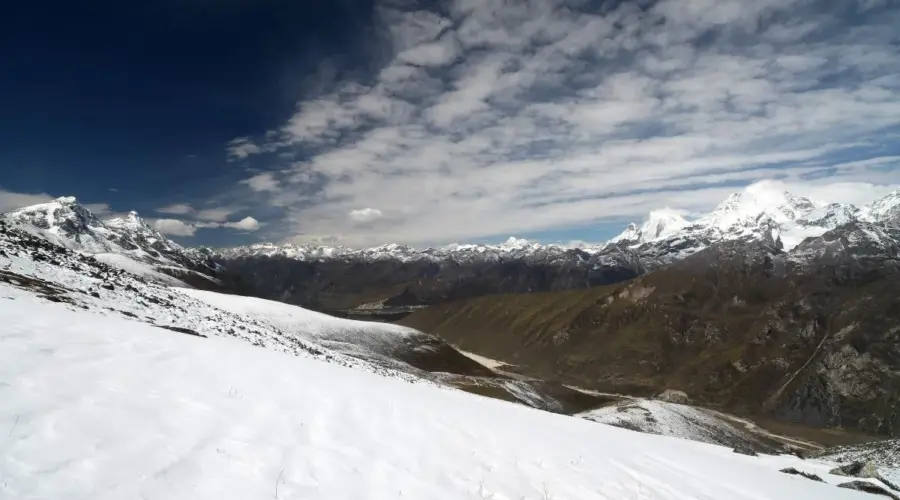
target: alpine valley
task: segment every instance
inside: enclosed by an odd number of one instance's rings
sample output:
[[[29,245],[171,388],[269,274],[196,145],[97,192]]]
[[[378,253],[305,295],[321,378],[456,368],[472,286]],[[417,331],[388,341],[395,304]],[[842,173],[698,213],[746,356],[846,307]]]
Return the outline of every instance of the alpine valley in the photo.
[[[13,471],[0,493],[41,490],[33,475],[15,465],[38,459],[29,455],[33,443],[53,444],[64,411],[88,422],[94,413],[93,402],[119,394],[116,371],[138,366],[151,399],[165,382],[168,413],[207,409],[282,426],[281,414],[298,416],[292,432],[318,447],[317,435],[342,418],[355,434],[346,445],[371,441],[386,428],[374,421],[398,422],[408,417],[418,401],[447,404],[460,390],[520,405],[487,402],[469,394],[472,415],[506,415],[514,423],[546,418],[548,411],[577,417],[556,416],[560,435],[579,443],[581,431],[601,424],[706,443],[696,462],[720,462],[739,478],[745,458],[720,445],[745,454],[791,452],[805,457],[816,454],[816,463],[784,455],[754,462],[763,481],[785,488],[766,497],[813,497],[777,471],[825,478],[823,486],[880,488],[889,494],[898,472],[894,452],[900,437],[900,189],[860,207],[801,198],[762,181],[730,196],[709,214],[688,219],[672,209],[656,210],[602,245],[542,245],[515,238],[498,245],[457,244],[423,249],[393,244],[366,249],[264,243],[228,249],[186,248],[166,238],[133,211],[124,217],[101,219],[71,196],[11,211],[0,218],[0,310],[14,327],[0,337],[11,349],[0,368],[0,390],[12,395],[0,415],[16,420],[10,435],[28,433],[0,467]],[[473,420],[463,449],[444,441],[447,424],[424,415],[411,419],[395,432],[429,438],[451,453],[476,454],[480,443],[504,436],[499,427],[480,437]],[[191,421],[164,423],[186,437],[185,446],[202,454],[244,453],[240,428],[194,436]],[[279,410],[262,401],[245,415],[236,401],[289,385],[294,394],[322,403]],[[687,452],[679,440],[641,441],[618,429],[603,439],[633,443],[659,459],[673,463]],[[735,481],[698,493],[685,483],[651,483],[666,497],[678,490],[685,498],[735,496]],[[137,399],[118,409],[123,417],[158,428],[143,417],[162,406],[144,408]],[[567,457],[565,471],[580,470],[580,463],[597,460],[631,464],[623,455]],[[67,387],[69,399],[40,400],[29,387]],[[444,493],[473,490],[471,471],[461,471]],[[243,379],[216,359],[247,359],[253,367]],[[227,396],[180,381],[228,381]],[[559,492],[588,478],[552,479]],[[866,457],[866,468],[833,469],[844,462]],[[161,468],[195,477],[159,455]],[[17,431],[21,415],[44,415]],[[353,399],[331,398],[330,390],[359,393]],[[89,370],[72,361],[99,355]],[[105,450],[103,441],[66,445]],[[493,458],[478,459],[471,466],[492,469]],[[47,470],[69,471],[66,465],[42,463]],[[409,488],[416,473],[396,476]],[[288,478],[297,492],[305,491],[302,481]],[[49,484],[69,479],[54,473]],[[639,472],[644,462],[623,466]],[[513,482],[498,491],[519,491]]]

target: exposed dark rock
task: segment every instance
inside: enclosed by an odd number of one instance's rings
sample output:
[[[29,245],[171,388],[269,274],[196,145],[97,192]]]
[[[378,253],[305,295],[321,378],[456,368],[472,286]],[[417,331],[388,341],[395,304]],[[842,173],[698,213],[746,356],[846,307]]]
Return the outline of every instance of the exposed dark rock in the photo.
[[[155,326],[177,332],[189,335],[200,337],[207,338],[207,336],[199,333],[191,329],[182,327],[167,325],[155,325]]]
[[[497,293],[523,293],[584,288],[627,280],[641,274],[640,263],[623,257],[614,267],[600,265],[597,261],[566,257],[546,262],[522,260],[494,262],[418,261],[385,260],[369,262],[338,260],[301,261],[278,256],[269,256],[217,260],[220,269],[217,275],[227,288],[237,293],[286,302],[326,312],[345,311],[367,303],[383,301],[384,307],[419,306]]]
[[[839,484],[838,487],[850,489],[887,497],[896,500],[900,500],[900,498],[881,486],[865,481],[853,481]]]
[[[825,482],[822,478],[817,475],[797,470],[796,468],[791,467],[780,470],[780,472],[793,475],[798,475],[806,478],[812,480],[820,482]]]
[[[753,457],[759,456],[757,452],[751,448],[747,447],[737,447],[733,449],[734,453],[746,455],[751,456],[755,456]]]
[[[853,477],[873,477],[870,475],[863,475],[863,473],[867,468],[867,464],[863,462],[855,462],[835,468],[829,472],[830,474]]]

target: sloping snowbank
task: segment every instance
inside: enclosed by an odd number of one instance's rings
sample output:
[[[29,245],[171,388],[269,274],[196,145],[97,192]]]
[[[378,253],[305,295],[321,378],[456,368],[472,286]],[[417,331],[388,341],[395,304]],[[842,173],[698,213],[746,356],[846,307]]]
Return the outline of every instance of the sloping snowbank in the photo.
[[[576,415],[592,421],[642,432],[728,446],[747,446],[758,449],[762,444],[757,436],[736,427],[719,417],[696,407],[656,400],[634,398]]]
[[[172,286],[189,287],[186,283],[171,276],[165,274],[154,269],[149,265],[135,260],[123,254],[109,253],[99,253],[93,255],[97,260],[108,265],[127,272],[133,275],[139,276],[156,283]]]
[[[718,446],[632,432],[449,390],[411,384],[315,360],[255,348],[234,339],[185,335],[116,316],[99,316],[65,304],[46,302],[16,288],[0,284],[0,469],[0,498],[105,499],[395,499],[661,499],[865,499],[861,494],[778,472],[784,466],[815,467],[794,457],[747,457]]]
[[[444,343],[413,328],[384,323],[360,321],[334,317],[297,306],[269,300],[193,289],[174,289],[181,293],[218,309],[230,312],[249,319],[269,324],[298,338],[318,344],[340,353],[382,363],[397,369],[405,369],[402,365],[394,366],[395,361],[405,354],[418,351],[425,353],[440,347]]]
[[[193,289],[185,289],[180,292],[202,301],[217,308],[268,322],[280,328],[301,332],[313,338],[319,337],[332,338],[348,335],[357,335],[364,331],[365,338],[371,342],[394,342],[399,338],[420,333],[414,329],[392,324],[368,322],[339,318],[285,303],[251,297],[232,295]]]

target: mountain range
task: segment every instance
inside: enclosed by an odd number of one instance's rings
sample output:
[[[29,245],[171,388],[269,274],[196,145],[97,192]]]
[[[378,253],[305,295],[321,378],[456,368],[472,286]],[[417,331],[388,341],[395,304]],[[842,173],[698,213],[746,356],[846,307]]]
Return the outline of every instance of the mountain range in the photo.
[[[422,249],[393,244],[361,250],[342,247],[261,244],[225,249],[199,249],[195,251],[227,269],[220,276],[230,287],[243,293],[289,302],[326,311],[372,316],[380,311],[392,317],[405,309],[481,295],[579,289],[619,282],[639,276],[724,241],[761,242],[790,251],[807,238],[815,238],[850,222],[887,227],[897,223],[900,206],[900,189],[863,206],[815,201],[780,190],[775,183],[758,183],[730,196],[713,211],[689,221],[673,210],[654,210],[643,224],[633,224],[607,243],[586,246],[544,245],[513,238],[499,245],[459,245]]]
[[[677,211],[669,209],[653,210],[642,224],[631,223],[622,233],[605,243],[579,246],[555,244],[544,245],[513,237],[498,245],[453,244],[441,247],[419,249],[403,245],[391,244],[363,249],[329,246],[262,243],[225,249],[205,249],[223,259],[281,256],[299,260],[351,259],[356,260],[397,260],[402,262],[416,260],[440,261],[451,260],[461,263],[476,261],[526,260],[550,262],[570,255],[574,249],[591,256],[611,256],[624,247],[637,253],[644,263],[651,265],[675,260],[715,242],[743,238],[781,240],[787,250],[794,247],[807,237],[821,235],[826,231],[852,221],[877,223],[895,220],[900,216],[900,189],[863,206],[816,201],[781,190],[776,183],[759,182],[731,195],[710,213],[689,221]],[[683,246],[687,240],[695,246]]]
[[[807,238],[815,238],[848,223],[864,223],[887,227],[897,224],[900,217],[900,189],[862,206],[819,201],[794,195],[769,182],[760,182],[730,196],[710,213],[689,220],[670,208],[653,211],[642,224],[632,224],[607,243],[576,246],[534,243],[514,237],[498,245],[458,244],[421,249],[395,243],[364,249],[329,246],[262,243],[225,249],[186,248],[174,243],[133,212],[123,217],[101,220],[70,196],[7,213],[6,220],[23,225],[68,248],[101,256],[123,255],[198,288],[230,291],[290,303],[335,314],[373,318],[397,319],[415,308],[441,302],[496,293],[521,293],[585,288],[619,282],[639,276],[724,241],[761,242],[790,251]]]

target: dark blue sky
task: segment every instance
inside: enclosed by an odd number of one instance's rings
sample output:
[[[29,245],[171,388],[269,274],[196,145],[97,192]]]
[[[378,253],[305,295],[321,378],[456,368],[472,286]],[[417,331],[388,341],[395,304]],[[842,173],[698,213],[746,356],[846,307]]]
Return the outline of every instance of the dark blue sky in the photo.
[[[825,0],[724,0],[712,6],[695,0],[623,1],[362,1],[192,0],[75,2],[38,0],[4,5],[0,31],[0,209],[54,195],[73,195],[106,214],[135,209],[181,242],[224,245],[258,241],[337,241],[356,246],[394,241],[421,245],[471,241],[501,241],[512,235],[545,241],[604,240],[653,209],[667,206],[693,215],[710,209],[729,193],[761,179],[780,179],[799,193],[861,203],[897,185],[900,160],[900,8],[887,0],[831,3]]]
[[[371,27],[372,4],[364,1],[299,2],[295,1],[191,0],[88,2],[36,1],[5,4],[0,22],[0,139],[0,187],[17,192],[73,193],[86,202],[107,202],[120,211],[132,206],[144,212],[169,201],[209,194],[225,182],[243,177],[242,167],[226,162],[225,145],[231,138],[262,132],[288,119],[306,84],[304,76],[322,71],[322,62],[361,57],[366,46],[359,44]]]

